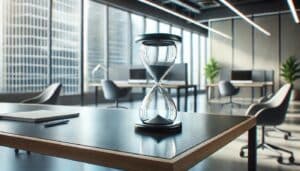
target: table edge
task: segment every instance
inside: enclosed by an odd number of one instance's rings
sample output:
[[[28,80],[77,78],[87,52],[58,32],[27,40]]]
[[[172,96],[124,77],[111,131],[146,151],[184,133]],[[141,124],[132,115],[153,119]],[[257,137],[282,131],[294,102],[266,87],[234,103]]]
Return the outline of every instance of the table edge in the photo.
[[[62,142],[57,141],[19,135],[0,131],[0,145],[16,148],[51,156],[64,158],[88,163],[127,170],[158,170],[156,171],[165,170],[186,170],[222,147],[246,131],[255,126],[257,120],[253,117],[249,117],[249,118],[215,137],[196,146],[186,151],[171,159],[167,159],[148,156],[143,156],[143,155],[110,150]]]
[[[252,128],[256,125],[256,118],[253,116],[248,116],[250,117],[246,120],[240,123],[218,135],[213,138],[206,141],[180,154],[172,159],[172,161],[174,169],[172,170],[187,170],[192,166],[193,166],[201,161],[211,154],[215,152],[222,147],[226,145],[233,140],[244,133]]]

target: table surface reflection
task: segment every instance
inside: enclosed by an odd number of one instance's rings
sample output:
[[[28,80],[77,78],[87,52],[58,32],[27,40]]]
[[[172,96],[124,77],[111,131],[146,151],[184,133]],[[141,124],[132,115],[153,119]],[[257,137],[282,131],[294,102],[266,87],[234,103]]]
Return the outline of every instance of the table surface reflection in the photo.
[[[45,128],[43,123],[31,123],[11,121],[0,120],[0,133],[8,133],[14,135],[18,135],[26,137],[30,137],[64,143],[115,151],[164,159],[171,159],[190,149],[215,137],[221,134],[225,131],[249,119],[248,117],[240,116],[213,115],[209,114],[179,113],[179,118],[182,122],[182,132],[170,135],[158,133],[154,134],[148,134],[141,133],[135,130],[135,123],[139,121],[137,110],[111,109],[101,109],[94,107],[77,107],[46,105],[35,105],[7,103],[0,103],[1,113],[36,110],[40,109],[44,109],[56,111],[69,111],[80,112],[80,117],[71,119],[68,124]]]

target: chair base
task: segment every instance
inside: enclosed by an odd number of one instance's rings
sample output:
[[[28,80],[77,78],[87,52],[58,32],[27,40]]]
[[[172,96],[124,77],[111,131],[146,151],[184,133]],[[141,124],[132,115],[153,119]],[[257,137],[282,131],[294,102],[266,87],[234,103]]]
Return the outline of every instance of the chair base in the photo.
[[[270,136],[268,134],[268,132],[273,131],[278,132],[276,133],[280,133],[284,135],[284,139],[287,140],[292,136],[292,133],[289,131],[285,130],[275,127],[271,127],[269,130],[269,127],[266,131],[266,136]]]
[[[119,104],[119,100],[117,98],[115,101],[115,105],[114,106],[110,106],[106,108],[119,108],[128,109],[128,108],[124,106],[120,106]]]
[[[237,105],[240,109],[242,106],[242,104],[234,102],[232,99],[232,96],[230,96],[229,99],[229,101],[225,103],[220,104],[222,105],[223,108],[223,105],[231,104],[231,107],[233,107],[233,105]]]
[[[281,151],[282,152],[284,152],[290,154],[289,161],[290,163],[294,163],[294,161],[295,161],[293,152],[290,151],[286,149],[270,144],[265,142],[265,126],[262,126],[261,133],[261,143],[257,145],[257,147],[255,148],[259,149],[261,148],[262,150],[266,149],[268,150],[276,153],[280,155],[278,156],[277,160],[279,164],[283,163],[283,159]],[[246,145],[242,147],[240,152],[240,156],[243,157],[245,156],[244,150],[248,149],[248,145]]]
[[[21,152],[20,151],[19,149],[14,149],[15,154],[17,155]],[[30,151],[26,151],[27,155],[30,155],[32,153]]]
[[[118,105],[119,106],[109,106],[106,108],[116,108],[129,109],[127,107]]]
[[[227,103],[222,103],[221,106],[223,107],[225,105],[229,105],[230,104],[232,108],[234,106],[232,105],[237,105],[240,109],[242,105],[242,104],[237,103],[233,102],[225,102]]]
[[[290,154],[289,161],[290,163],[294,163],[295,161],[294,155],[293,152],[290,151],[280,147],[267,143],[262,143],[258,145],[257,144],[257,149],[260,149],[260,147],[263,151],[265,149],[278,154],[279,156],[277,158],[277,162],[281,164],[283,163],[283,159],[282,154],[280,151],[285,152],[289,154]],[[248,149],[248,145],[246,145],[242,147],[240,152],[240,156],[242,157],[246,157],[244,150]]]

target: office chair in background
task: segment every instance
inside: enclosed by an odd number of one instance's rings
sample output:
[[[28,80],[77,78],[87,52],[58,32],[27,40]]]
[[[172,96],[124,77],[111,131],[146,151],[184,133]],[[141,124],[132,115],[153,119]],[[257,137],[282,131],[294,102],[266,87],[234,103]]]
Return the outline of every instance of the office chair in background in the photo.
[[[102,80],[101,82],[103,89],[103,91],[105,99],[110,100],[114,100],[115,102],[115,108],[123,108],[127,109],[128,108],[119,105],[119,99],[126,96],[129,92],[130,92],[131,88],[120,88],[111,80]]]
[[[232,100],[232,96],[236,95],[238,94],[240,89],[233,86],[233,84],[229,81],[220,81],[218,84],[218,89],[221,96],[222,97],[229,97],[230,99],[230,101],[224,104],[236,104],[240,106],[241,104],[233,102]]]
[[[273,131],[280,133],[284,135],[284,139],[286,140],[290,139],[288,138],[292,136],[292,135],[291,131],[286,130],[279,128],[275,126],[273,127],[271,127],[265,130],[266,132],[266,136],[270,135],[267,133]],[[258,101],[258,103],[262,103],[267,101],[273,97],[273,93],[269,94],[268,96],[260,98]]]
[[[43,91],[38,95],[34,97],[21,101],[21,103],[25,103],[40,104],[56,104],[62,87],[62,84],[60,83],[54,83],[49,86]]]
[[[284,122],[287,110],[289,103],[291,91],[292,87],[291,84],[286,84],[278,90],[278,92],[270,99],[264,102],[260,103],[253,104],[247,109],[246,114],[249,115],[255,116],[257,120],[257,125],[263,126],[262,127],[261,131],[262,131],[261,143],[257,145],[257,148],[267,149],[271,151],[275,152],[279,154],[279,156],[276,160],[280,163],[284,162],[283,161],[282,153],[280,151],[290,154],[289,161],[294,164],[294,156],[293,152],[274,145],[265,142],[265,126],[276,126],[281,124]],[[247,144],[246,146],[241,147],[240,156],[243,157],[244,155],[244,150],[248,148]]]
[[[60,83],[54,83],[49,86],[38,95],[34,97],[21,101],[21,103],[41,104],[56,104],[62,87],[62,84]],[[19,149],[15,149],[15,153],[17,154],[19,153]],[[27,154],[30,154],[30,151],[27,151]]]

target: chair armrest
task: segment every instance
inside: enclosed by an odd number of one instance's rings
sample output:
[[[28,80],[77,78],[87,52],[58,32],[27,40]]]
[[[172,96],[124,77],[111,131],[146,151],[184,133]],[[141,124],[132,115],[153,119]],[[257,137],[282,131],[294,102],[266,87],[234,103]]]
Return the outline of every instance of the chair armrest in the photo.
[[[273,94],[274,93],[271,93],[266,96],[263,96],[258,99],[258,103],[262,103],[267,101],[272,98]]]
[[[252,116],[256,115],[257,112],[263,109],[268,107],[269,106],[263,103],[253,103],[255,104],[251,104],[247,110],[246,113],[246,115],[252,115]]]
[[[33,98],[26,99],[21,101],[21,103],[37,103],[39,101],[39,97],[31,97]]]

